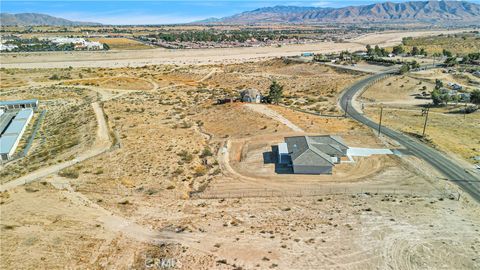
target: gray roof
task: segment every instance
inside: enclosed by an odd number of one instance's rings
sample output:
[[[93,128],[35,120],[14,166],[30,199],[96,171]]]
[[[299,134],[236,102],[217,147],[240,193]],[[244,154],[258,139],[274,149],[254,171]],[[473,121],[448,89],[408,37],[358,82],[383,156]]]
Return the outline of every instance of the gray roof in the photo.
[[[247,96],[253,98],[254,98],[261,95],[259,91],[256,89],[245,89],[240,92],[241,97],[243,97]]]
[[[337,145],[341,149],[343,148],[348,149],[348,146],[340,136],[332,135],[321,135],[317,136],[307,136],[310,138],[315,142],[319,143]]]
[[[329,165],[333,164],[332,156],[344,155],[345,152],[348,147],[345,143],[342,138],[338,136],[323,135],[321,136],[297,136],[284,138],[294,165],[303,165],[308,166]]]
[[[310,138],[306,136],[298,136],[294,137],[289,137],[285,138],[292,161],[296,165],[329,165],[333,164],[331,157],[324,153],[314,146]]]
[[[317,149],[326,154],[331,156],[334,155],[342,155],[343,153],[339,145],[335,144],[314,143],[313,143],[312,142],[312,146]]]
[[[0,135],[10,123],[13,118],[15,117],[15,113],[13,112],[7,113],[9,112],[2,114],[0,117]]]
[[[38,100],[36,99],[30,99],[28,100],[22,100],[4,101],[0,101],[0,106],[18,105],[27,104],[37,104],[38,102]]]

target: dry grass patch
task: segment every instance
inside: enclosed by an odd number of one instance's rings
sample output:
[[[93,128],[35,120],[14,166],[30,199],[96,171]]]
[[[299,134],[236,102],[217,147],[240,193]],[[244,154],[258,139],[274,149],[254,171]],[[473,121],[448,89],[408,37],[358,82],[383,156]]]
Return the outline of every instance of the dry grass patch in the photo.
[[[138,50],[145,49],[149,49],[153,48],[140,42],[132,39],[119,37],[120,38],[89,38],[90,41],[96,41],[98,42],[107,44],[112,50]]]

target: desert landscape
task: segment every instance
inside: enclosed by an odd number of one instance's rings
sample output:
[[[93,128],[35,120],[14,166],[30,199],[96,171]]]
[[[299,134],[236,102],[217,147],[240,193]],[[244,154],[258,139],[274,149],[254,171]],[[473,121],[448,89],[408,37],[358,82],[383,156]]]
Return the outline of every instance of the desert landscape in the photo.
[[[374,13],[366,6],[325,9],[317,7],[267,7],[230,16],[186,24],[115,25],[73,21],[40,14],[2,14],[2,50],[0,60],[0,269],[420,269],[480,269],[480,215],[479,198],[480,160],[479,61],[480,38],[473,5],[463,14],[458,3],[444,3],[457,8],[446,16],[436,3],[427,2],[438,21],[430,26],[419,12],[403,22],[395,17],[390,24],[383,20],[394,8],[409,15],[416,2],[374,4]],[[345,10],[363,10],[365,15],[342,15]],[[290,23],[277,22],[286,18],[285,9],[289,11]],[[19,117],[26,112],[32,115],[27,120]],[[53,41],[66,40],[64,45]]]
[[[71,100],[73,107],[78,95],[85,95],[83,108],[70,115],[71,121],[84,121],[90,127],[72,135],[98,139],[95,130],[95,117],[84,118],[93,103],[100,103],[107,119],[109,145],[118,145],[105,152],[42,178],[2,193],[2,216],[9,216],[8,220],[2,220],[2,259],[5,267],[31,268],[35,265],[50,268],[68,267],[105,268],[141,267],[147,258],[172,259],[183,269],[238,268],[314,268],[318,265],[351,269],[381,267],[417,268],[426,264],[431,265],[450,254],[463,253],[437,266],[447,268],[459,265],[474,269],[480,263],[476,258],[480,249],[478,205],[422,161],[407,155],[359,157],[352,163],[337,165],[333,176],[276,175],[272,164],[264,164],[262,154],[270,152],[272,145],[293,134],[339,134],[352,146],[399,148],[395,143],[377,138],[373,131],[345,118],[328,118],[305,114],[285,107],[236,103],[215,105],[216,99],[235,95],[239,89],[254,87],[266,91],[271,77],[285,84],[286,96],[326,96],[325,107],[335,106],[335,98],[348,83],[337,84],[338,76],[345,82],[359,80],[363,75],[341,72],[316,64],[287,63],[278,59],[251,63],[194,67],[152,66],[136,68],[93,69],[87,73],[84,68],[38,70],[30,76],[17,73],[26,82],[22,87],[2,88],[2,97],[19,99],[34,98],[51,101],[42,105],[50,111],[59,113],[56,100]],[[2,183],[29,174],[39,165],[66,160],[95,147],[91,139],[89,144],[80,141],[58,157],[51,154],[46,160],[42,151],[48,144],[40,143],[27,158],[8,165],[2,170]],[[31,260],[19,262],[25,248],[34,254]],[[52,73],[69,79],[51,80]],[[2,76],[5,86],[15,79]],[[315,92],[304,92],[310,85],[316,85]],[[44,123],[45,133],[53,125]],[[431,253],[426,248],[444,251]],[[71,135],[62,132],[65,140]],[[37,160],[36,156],[44,156],[44,160]],[[391,251],[402,255],[390,256]],[[21,252],[13,246],[23,247]]]

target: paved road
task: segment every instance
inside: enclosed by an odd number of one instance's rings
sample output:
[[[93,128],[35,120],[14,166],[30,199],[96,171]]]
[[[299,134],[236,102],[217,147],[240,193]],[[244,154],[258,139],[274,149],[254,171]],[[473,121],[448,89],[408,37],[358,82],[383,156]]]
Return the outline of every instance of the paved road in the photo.
[[[426,161],[434,167],[446,177],[450,181],[456,184],[473,197],[476,201],[480,203],[480,177],[475,173],[467,171],[465,168],[444,154],[413,138],[404,134],[382,126],[382,133],[387,136],[395,140],[405,147],[411,154]],[[344,92],[340,100],[340,104],[342,108],[351,118],[372,128],[378,129],[378,123],[374,122],[362,114],[353,106],[351,106],[352,102],[368,85],[373,83],[390,73],[382,73],[370,76],[348,87]]]

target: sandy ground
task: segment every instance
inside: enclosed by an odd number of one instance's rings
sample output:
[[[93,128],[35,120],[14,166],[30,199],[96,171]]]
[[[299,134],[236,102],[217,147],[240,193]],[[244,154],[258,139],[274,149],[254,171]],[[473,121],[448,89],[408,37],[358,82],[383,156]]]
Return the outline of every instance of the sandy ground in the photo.
[[[103,103],[109,129],[117,134],[121,147],[84,161],[74,166],[79,174],[77,178],[65,178],[55,174],[34,182],[0,193],[0,269],[144,269],[156,262],[173,263],[172,269],[474,269],[480,268],[480,207],[452,183],[443,180],[439,174],[427,164],[411,156],[376,156],[356,158],[355,163],[339,164],[333,176],[301,176],[275,173],[273,164],[264,162],[264,153],[271,151],[271,145],[291,134],[338,134],[355,147],[393,148],[395,144],[376,137],[373,131],[347,118],[324,118],[278,106],[253,105],[254,110],[240,103],[213,105],[214,101],[225,92],[218,89],[238,80],[238,73],[251,75],[253,69],[264,69],[273,74],[291,74],[286,79],[294,82],[305,81],[304,77],[294,78],[296,72],[310,76],[305,70],[312,69],[320,75],[331,76],[332,71],[317,72],[314,65],[288,65],[268,62],[264,65],[237,65],[229,67],[236,72],[220,72],[212,67],[162,72],[161,66],[135,70],[139,74],[148,73],[147,80],[152,81],[152,89],[137,91],[97,89],[104,97]],[[123,69],[115,72],[128,73],[133,69]]]
[[[304,132],[302,129],[294,124],[277,112],[269,108],[268,106],[259,104],[246,104],[245,107],[249,109],[267,116],[285,125],[294,131],[299,132]]]
[[[65,68],[70,66],[75,67],[123,67],[127,66],[134,67],[147,65],[170,64],[208,64],[219,63],[223,64],[265,59],[274,57],[299,55],[303,52],[326,53],[348,50],[352,51],[365,49],[365,44],[391,46],[400,43],[402,37],[431,35],[460,32],[464,30],[453,30],[450,31],[386,32],[366,35],[348,42],[340,43],[327,42],[323,43],[284,46],[280,48],[274,47],[260,47],[217,49],[169,50],[163,49],[120,51],[94,52],[62,52],[40,53],[2,54],[0,58],[1,67],[8,68]]]
[[[108,150],[111,145],[108,128],[106,123],[105,116],[102,109],[97,102],[91,103],[97,120],[97,134],[94,145],[91,148],[84,152],[79,154],[78,156],[71,160],[65,162],[42,168],[29,174],[23,176],[14,180],[1,185],[0,190],[2,192],[33,181],[38,180],[44,177],[60,171],[65,168],[70,167],[81,162],[98,155]]]
[[[392,68],[391,66],[371,65],[366,63],[360,63],[353,65],[355,66],[349,65],[345,65],[329,63],[325,63],[325,65],[336,68],[344,69],[348,70],[364,72],[365,73],[380,73],[385,72],[391,69],[393,69]],[[396,67],[392,67],[394,68],[396,68]]]

